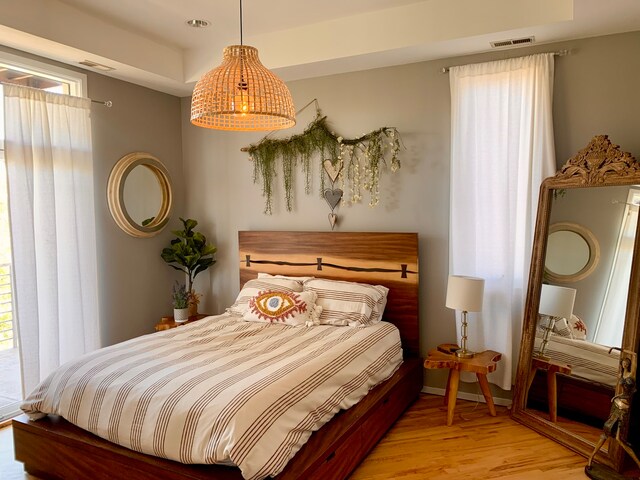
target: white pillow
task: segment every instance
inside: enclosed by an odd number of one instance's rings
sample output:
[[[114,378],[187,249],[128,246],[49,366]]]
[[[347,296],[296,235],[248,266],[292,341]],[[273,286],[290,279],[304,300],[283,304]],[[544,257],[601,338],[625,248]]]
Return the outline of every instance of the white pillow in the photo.
[[[586,340],[587,336],[587,327],[581,318],[574,314],[569,321],[569,326],[571,329],[572,337],[577,340]]]
[[[308,276],[296,277],[296,276],[274,275],[269,274],[261,272],[257,274],[259,279],[268,278],[275,278],[288,279],[300,282],[302,283],[308,280],[313,279],[316,277]]]
[[[569,338],[573,338],[572,330],[566,318],[559,318],[554,324],[552,332],[560,336]]]
[[[226,312],[237,315],[244,315],[248,308],[249,300],[259,294],[260,292],[269,290],[289,293],[302,292],[302,282],[287,279],[275,278],[261,278],[259,279],[253,279],[246,282],[239,293],[233,305],[226,309]]]
[[[276,323],[297,326],[303,325],[310,326],[319,324],[319,317],[322,311],[322,307],[316,305],[316,301],[317,295],[313,292],[289,293],[277,291],[269,290],[260,293],[249,300],[248,308],[243,316],[243,320],[257,322]]]
[[[375,324],[381,320],[387,300],[388,288],[380,285],[374,285],[352,282],[315,278],[304,282],[304,291],[314,291],[317,295],[317,304],[324,308],[320,317],[320,324],[340,326],[355,326],[360,327]]]

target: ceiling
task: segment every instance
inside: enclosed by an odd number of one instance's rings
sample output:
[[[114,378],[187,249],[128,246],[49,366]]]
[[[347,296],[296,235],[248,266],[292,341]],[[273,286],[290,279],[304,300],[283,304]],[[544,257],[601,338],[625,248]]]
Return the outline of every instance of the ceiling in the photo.
[[[640,0],[386,0],[243,0],[244,43],[258,48],[262,62],[286,81],[489,51],[491,41],[534,36],[536,44],[640,30]],[[179,96],[188,96],[201,75],[220,63],[224,46],[239,43],[239,0],[0,0],[0,44],[77,66],[80,61],[89,60],[115,69],[104,74]],[[211,22],[209,27],[197,29],[185,25],[188,19],[203,19]]]

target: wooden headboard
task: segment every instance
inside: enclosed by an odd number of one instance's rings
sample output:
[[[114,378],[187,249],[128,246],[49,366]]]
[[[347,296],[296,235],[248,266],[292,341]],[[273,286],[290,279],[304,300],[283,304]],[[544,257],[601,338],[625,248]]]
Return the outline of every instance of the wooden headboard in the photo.
[[[240,277],[241,286],[260,272],[293,276],[310,276],[383,285],[390,289],[383,320],[396,324],[401,334],[403,347],[406,356],[419,356],[418,283],[418,233],[300,232],[274,231],[239,231]]]

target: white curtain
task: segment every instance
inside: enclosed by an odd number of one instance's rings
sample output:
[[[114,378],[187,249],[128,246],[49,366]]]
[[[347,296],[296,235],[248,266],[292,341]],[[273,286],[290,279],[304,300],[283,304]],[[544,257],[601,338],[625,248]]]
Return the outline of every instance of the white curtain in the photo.
[[[57,366],[77,356],[100,346],[98,319],[97,269],[92,151],[90,117],[90,100],[21,87],[6,85],[4,89],[5,146],[14,265],[15,303],[24,391],[28,393]]]
[[[469,315],[469,348],[478,351],[489,349],[503,353],[497,372],[489,376],[489,380],[504,389],[510,390],[519,347],[539,189],[542,180],[556,172],[552,120],[553,54],[542,54],[506,60],[450,68],[452,114],[450,236],[450,274],[477,276],[486,279],[483,312]],[[458,332],[460,336],[460,322],[458,317]]]

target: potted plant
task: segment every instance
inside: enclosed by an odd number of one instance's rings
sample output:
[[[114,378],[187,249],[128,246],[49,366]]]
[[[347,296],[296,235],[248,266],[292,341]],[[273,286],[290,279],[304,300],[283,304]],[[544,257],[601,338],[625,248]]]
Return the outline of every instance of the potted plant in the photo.
[[[193,282],[196,276],[217,262],[213,257],[218,248],[207,242],[206,237],[201,233],[193,230],[198,224],[197,220],[179,218],[183,225],[183,230],[175,230],[171,232],[178,237],[170,241],[170,246],[163,249],[161,255],[164,261],[168,263],[171,267],[184,273],[187,275],[187,285],[186,290],[191,308],[190,315],[197,315],[197,307],[201,295],[197,293],[193,290]]]
[[[173,288],[173,292],[172,296],[174,313],[174,321],[177,323],[183,323],[187,321],[189,317],[188,310],[188,303],[189,297],[184,283],[180,284],[177,281]]]

